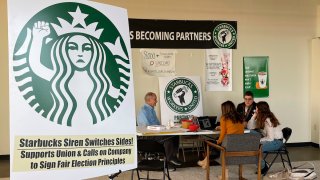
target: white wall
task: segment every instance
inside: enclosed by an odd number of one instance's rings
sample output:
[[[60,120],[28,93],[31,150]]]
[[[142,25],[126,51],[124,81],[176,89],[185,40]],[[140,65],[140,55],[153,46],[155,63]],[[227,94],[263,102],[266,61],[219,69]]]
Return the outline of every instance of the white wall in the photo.
[[[320,121],[320,103],[319,105],[320,100],[320,96],[319,92],[320,86],[320,72],[318,67],[320,67],[320,50],[319,52],[320,46],[320,38],[316,38],[312,40],[312,54],[310,70],[310,82],[311,80],[310,87],[310,107],[311,111],[310,115],[311,119],[311,138],[312,142],[314,142],[320,144],[320,133],[319,129]]]
[[[293,130],[293,134],[291,138],[291,142],[311,142],[311,123],[309,113],[309,68],[311,49],[311,39],[316,35],[316,18],[317,14],[316,5],[317,1],[284,0],[280,1],[276,0],[267,1],[245,0],[238,1],[234,0],[218,1],[207,0],[203,1],[185,0],[187,1],[135,1],[135,4],[124,1],[115,1],[99,0],[99,2],[106,2],[123,7],[128,9],[129,17],[133,18],[162,19],[201,20],[234,20],[238,22],[238,49],[233,51],[233,86],[234,88],[232,92],[207,92],[203,91],[204,103],[204,113],[210,115],[218,113],[221,102],[229,99],[237,103],[242,102],[242,60],[243,56],[258,56],[265,55],[270,57],[269,72],[270,70],[270,97],[265,99],[256,99],[257,101],[261,100],[265,100],[269,102],[271,108],[284,126],[290,126]],[[179,50],[176,57],[177,75],[200,75],[204,85],[204,50]],[[140,107],[143,103],[143,95],[148,91],[159,92],[157,78],[148,76],[144,74],[140,65],[141,61],[139,50],[133,50],[134,79],[135,85],[136,107]],[[159,106],[157,109],[159,114]]]
[[[319,92],[320,86],[320,78],[319,80],[320,73],[319,69],[320,65],[320,50],[319,52],[320,46],[320,5],[318,5],[317,8],[317,34],[312,41],[312,57],[310,67],[310,81],[311,79],[310,88],[310,102],[311,108],[310,106],[311,112],[310,111],[311,117],[311,141],[320,144],[320,103],[319,105],[320,100],[320,96]]]
[[[311,142],[311,123],[309,107],[309,74],[311,58],[311,40],[316,34],[317,25],[316,21],[318,0],[303,1],[299,0],[270,0],[266,1],[252,0],[225,0],[221,1],[215,0],[136,0],[132,1],[124,0],[96,0],[96,1],[114,5],[128,9],[129,18],[162,19],[193,20],[232,20],[238,22],[238,49],[233,51],[233,92],[205,92],[203,87],[204,113],[208,115],[217,114],[221,103],[226,100],[231,100],[237,103],[242,102],[242,56],[270,56],[269,68],[270,74],[270,97],[262,100],[268,101],[272,110],[280,120],[283,126],[289,126],[294,130],[290,142]],[[1,140],[5,143],[0,145],[0,154],[9,154],[8,140],[9,139],[8,126],[7,75],[7,61],[7,54],[6,35],[5,24],[6,18],[4,9],[5,1],[0,1],[1,23],[1,63],[0,69],[1,77],[1,107],[1,121],[0,130]],[[187,50],[178,50],[176,57],[176,65],[177,75],[200,75],[204,85],[204,50]],[[133,70],[137,111],[143,103],[143,96],[148,91],[159,92],[157,78],[146,75],[142,70],[139,49],[133,49]],[[258,101],[263,99],[255,99]],[[157,109],[159,115],[159,107]]]
[[[0,59],[0,155],[5,154],[9,154],[9,108],[8,87],[8,51],[7,24],[7,18],[6,1],[1,1],[0,4]]]

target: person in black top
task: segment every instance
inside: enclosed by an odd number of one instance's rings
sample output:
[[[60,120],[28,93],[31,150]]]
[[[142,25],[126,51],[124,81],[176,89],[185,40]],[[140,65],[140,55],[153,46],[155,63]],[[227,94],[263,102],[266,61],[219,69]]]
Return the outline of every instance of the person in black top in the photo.
[[[238,103],[237,109],[238,113],[240,113],[244,118],[244,125],[246,129],[247,125],[248,122],[251,118],[255,112],[256,108],[256,104],[254,100],[254,96],[252,92],[250,91],[246,91],[244,95],[244,102],[239,104]]]

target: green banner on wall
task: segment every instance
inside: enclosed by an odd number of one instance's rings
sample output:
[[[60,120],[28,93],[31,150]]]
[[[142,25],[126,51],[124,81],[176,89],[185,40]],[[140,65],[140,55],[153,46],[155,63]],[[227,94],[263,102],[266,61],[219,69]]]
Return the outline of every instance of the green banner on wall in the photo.
[[[260,56],[258,57],[244,57],[243,60],[243,89],[244,93],[247,91],[251,91],[254,95],[254,97],[268,97],[269,95],[269,82],[268,63],[269,57],[267,56]]]

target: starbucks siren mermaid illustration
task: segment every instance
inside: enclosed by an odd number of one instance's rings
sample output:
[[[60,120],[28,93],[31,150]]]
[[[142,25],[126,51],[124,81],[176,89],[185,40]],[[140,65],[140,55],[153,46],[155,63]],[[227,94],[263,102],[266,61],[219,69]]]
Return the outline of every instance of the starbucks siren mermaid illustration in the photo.
[[[110,50],[114,55],[118,57],[117,62],[121,62],[121,59],[128,60],[120,44],[119,36],[114,44],[110,43],[100,43],[99,38],[104,29],[97,29],[97,22],[92,23],[87,25],[84,20],[88,15],[81,12],[79,5],[75,12],[68,12],[73,18],[72,24],[61,18],[57,17],[61,25],[40,21],[35,22],[31,32],[31,40],[29,40],[30,47],[28,57],[30,68],[34,74],[46,81],[48,81],[50,86],[50,93],[53,103],[50,110],[46,113],[46,117],[51,121],[69,126],[83,126],[95,124],[99,121],[105,120],[120,104],[119,99],[122,101],[125,93],[121,87],[115,88],[112,82],[107,74],[109,61],[106,54],[106,48]],[[47,38],[54,29],[57,35],[50,50],[50,60],[52,64],[52,68],[45,66],[41,58],[44,44],[51,38]],[[116,105],[107,102],[107,95],[115,100]],[[122,53],[114,49],[122,49]]]

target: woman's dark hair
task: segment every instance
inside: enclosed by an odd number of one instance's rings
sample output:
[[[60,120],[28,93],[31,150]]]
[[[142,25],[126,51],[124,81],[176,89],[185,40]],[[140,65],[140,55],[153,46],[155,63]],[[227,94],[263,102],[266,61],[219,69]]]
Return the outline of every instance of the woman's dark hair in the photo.
[[[267,118],[270,118],[270,122],[271,122],[273,127],[278,127],[276,126],[280,125],[280,124],[278,120],[275,116],[270,110],[268,103],[264,101],[259,101],[261,102],[258,102],[256,106],[257,106],[258,110],[257,119],[257,124],[258,128],[259,128],[263,129],[265,125],[265,122]]]
[[[234,103],[230,101],[227,101],[221,104],[222,115],[225,119],[229,119],[231,120],[233,124],[239,123],[243,123],[243,119],[242,115],[239,114],[236,110]]]

